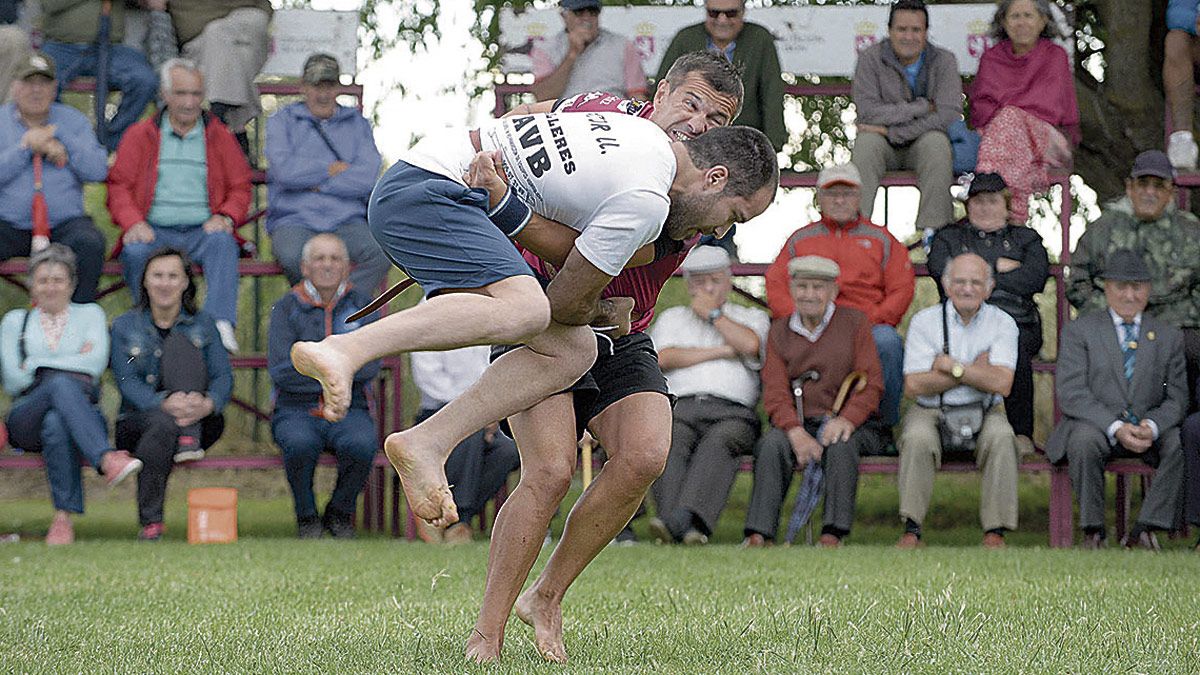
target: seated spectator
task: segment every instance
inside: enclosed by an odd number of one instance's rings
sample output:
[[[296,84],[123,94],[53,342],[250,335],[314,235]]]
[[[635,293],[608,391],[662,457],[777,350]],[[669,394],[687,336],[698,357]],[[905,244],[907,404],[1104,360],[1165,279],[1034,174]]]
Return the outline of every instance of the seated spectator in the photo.
[[[167,8],[174,22],[182,56],[196,63],[206,83],[211,112],[234,134],[246,157],[252,157],[245,129],[247,123],[261,114],[258,91],[254,81],[268,58],[269,35],[268,30],[273,11],[270,0],[170,0]]]
[[[457,544],[470,542],[472,538],[471,520],[482,512],[487,502],[506,484],[509,474],[520,468],[520,458],[513,440],[499,431],[499,424],[492,424],[468,437],[453,449],[446,462],[445,469],[455,502],[459,508],[459,521],[443,531],[418,519],[418,530],[422,539],[431,543]],[[414,423],[419,423],[427,419],[474,384],[488,366],[490,347],[475,346],[440,352],[415,352],[410,355],[412,378],[420,394],[420,408]]]
[[[1000,400],[1010,392],[1017,356],[1018,330],[1011,316],[986,302],[995,286],[992,270],[986,260],[971,252],[952,257],[947,263],[941,281],[948,300],[916,313],[909,323],[904,363],[905,393],[916,398],[916,404],[907,410],[899,443],[900,458],[899,477],[900,513],[906,527],[897,548],[921,547],[922,526],[932,494],[934,475],[946,450],[972,451],[982,474],[980,517],[984,532],[983,545],[988,548],[1003,548],[1005,532],[1017,528],[1017,455],[1014,435]],[[955,438],[955,448],[942,447],[949,433]]]
[[[107,171],[106,152],[97,142],[85,116],[73,108],[54,102],[55,66],[51,58],[35,52],[23,62],[13,85],[13,101],[0,107],[0,260],[29,255],[34,245],[34,218],[42,218],[40,207],[35,215],[34,200],[44,201],[46,223],[50,229],[49,240],[62,243],[74,251],[78,264],[73,302],[89,303],[94,300],[103,263],[105,244],[104,237],[84,210],[83,181],[103,181]],[[40,198],[36,174],[41,171]],[[39,237],[38,246],[49,243]]]
[[[789,290],[787,265],[792,258],[808,255],[817,255],[836,261],[841,271],[837,301],[838,306],[853,308],[865,313],[873,326],[872,332],[883,370],[884,393],[879,410],[886,426],[894,426],[899,420],[899,406],[903,391],[904,343],[895,329],[907,311],[915,292],[915,275],[906,249],[886,228],[873,223],[859,212],[862,180],[854,164],[843,164],[824,168],[818,176],[817,204],[822,218],[793,232],[765,274],[767,297],[773,319],[789,317],[795,310]]]
[[[1163,85],[1166,101],[1169,137],[1167,153],[1174,168],[1195,170],[1200,151],[1193,134],[1195,89],[1194,66],[1197,56],[1197,28],[1200,23],[1198,12],[1200,5],[1194,0],[1168,0],[1166,18],[1168,32],[1164,40],[1163,69]]]
[[[135,125],[122,143],[108,177],[107,204],[115,224],[121,228],[120,256],[127,286],[135,299],[141,295],[138,283],[149,255],[163,246],[178,247],[202,265],[206,281],[205,309],[216,321],[222,343],[231,352],[238,351],[234,330],[237,320],[238,270],[239,247],[234,236],[234,225],[246,215],[251,196],[250,169],[227,128],[200,107],[204,97],[204,81],[194,62],[176,58],[163,65],[163,92],[166,110]]]
[[[334,232],[345,242],[353,268],[349,279],[358,290],[373,293],[392,266],[377,244],[366,224],[367,201],[380,173],[381,161],[369,122],[355,109],[338,105],[339,66],[333,55],[315,53],[306,60],[302,76],[304,101],[288,105],[268,119],[265,153],[270,164],[267,175],[269,204],[267,226],[275,256],[282,265],[290,283],[295,284],[301,280],[301,251],[306,242],[318,232]]]
[[[20,0],[0,0],[0,105],[9,100],[10,85],[17,79],[17,74],[22,64],[27,62],[31,48],[29,34],[21,27],[16,25]]]
[[[141,540],[159,540],[163,533],[163,509],[167,482],[175,463],[201,459],[205,450],[218,440],[224,428],[223,409],[230,399],[232,390],[232,370],[213,318],[195,307],[196,286],[186,254],[177,248],[161,247],[148,258],[143,270],[136,307],[113,321],[111,367],[122,399],[116,426],[117,446],[130,449],[145,465],[138,478],[137,498]]]
[[[1010,220],[1021,225],[1028,220],[1028,201],[1032,193],[1045,191],[1049,186],[1048,168],[1070,167],[1073,146],[1079,143],[1081,136],[1072,67],[1066,51],[1052,41],[1060,34],[1047,0],[1000,0],[991,31],[998,42],[984,52],[969,93],[972,126],[982,134],[976,171],[1001,173],[1012,191]]]
[[[1033,453],[1034,399],[1032,359],[1039,353],[1043,340],[1040,313],[1033,295],[1042,291],[1049,275],[1048,255],[1039,233],[1025,226],[1011,225],[1007,222],[1010,196],[1003,178],[997,173],[975,174],[968,189],[965,218],[938,231],[932,240],[928,257],[929,273],[938,284],[939,296],[944,301],[947,295],[940,282],[949,259],[963,253],[974,253],[985,259],[993,269],[995,286],[987,302],[1006,312],[1016,322],[1018,329],[1018,352],[1011,393],[1004,399],[1007,417],[1017,437],[1018,448],[1023,455]]]
[[[601,0],[559,0],[560,12],[564,25],[564,30],[547,39],[538,42],[530,54],[533,65],[534,82],[532,90],[537,100],[564,98],[586,92],[600,91],[615,94],[623,98],[646,99],[647,81],[637,49],[629,39],[600,27]]]
[[[0,361],[3,365],[3,389],[14,398],[7,422],[12,444],[28,452],[42,453],[55,512],[46,540],[48,545],[69,544],[75,539],[71,515],[84,513],[80,458],[96,468],[110,487],[142,469],[142,462],[109,444],[107,424],[98,406],[99,378],[107,366],[109,343],[105,313],[97,304],[74,304],[70,299],[76,282],[74,253],[62,244],[53,244],[32,256],[28,273],[32,309],[15,309],[7,313],[0,324]]]
[[[950,51],[933,45],[927,41],[928,13],[923,0],[902,0],[891,5],[887,38],[859,53],[852,85],[852,97],[857,110],[857,136],[854,143],[852,160],[862,176],[861,213],[867,220],[872,217],[878,187],[885,171],[907,169],[917,171],[920,197],[916,220],[917,229],[938,229],[950,221],[954,214],[948,188],[953,180],[951,143],[948,135],[949,127],[962,118],[962,86],[956,58]]]
[[[1187,399],[1182,334],[1174,327],[1147,312],[1152,276],[1140,255],[1128,249],[1112,252],[1101,275],[1105,282],[1106,311],[1090,312],[1067,324],[1060,343],[1056,374],[1056,392],[1064,416],[1046,444],[1047,459],[1057,463],[1067,458],[1072,485],[1077,496],[1085,548],[1096,549],[1105,546],[1104,467],[1108,460],[1119,457],[1135,457],[1157,468],[1134,526],[1121,543],[1126,548],[1160,549],[1154,532],[1173,529],[1183,481],[1184,466],[1179,427],[1186,411]]]
[[[355,373],[352,403],[345,417],[336,424],[320,417],[321,387],[316,380],[298,373],[292,364],[289,351],[296,341],[319,341],[330,334],[348,332],[377,318],[376,314],[348,324],[345,319],[370,303],[372,295],[349,284],[350,261],[344,242],[334,234],[324,233],[312,237],[302,248],[301,263],[302,281],[272,306],[269,329],[268,368],[275,390],[275,408],[271,422],[273,436],[283,455],[286,474],[293,497],[300,539],[321,538],[324,529],[336,538],[353,538],[357,499],[365,486],[381,441],[368,407],[368,386],[379,375],[380,361],[372,361]],[[316,507],[313,486],[314,474],[321,452],[331,451],[338,460],[337,483],[320,519]]]
[[[97,120],[97,134],[109,151],[114,151],[126,129],[138,120],[155,96],[159,79],[141,52],[123,44],[125,1],[111,2],[109,42],[106,46],[108,67],[107,80],[109,87],[121,91],[121,100],[114,116],[110,121]],[[80,76],[96,76],[100,60],[97,43],[103,2],[87,0],[66,2],[43,2],[42,26],[45,34],[42,50],[56,62],[59,70],[58,91]]]
[[[781,507],[796,468],[818,461],[825,471],[825,496],[820,544],[825,547],[838,547],[851,530],[854,515],[860,454],[877,454],[887,444],[874,418],[883,392],[882,371],[871,334],[873,326],[860,310],[835,306],[840,269],[834,261],[818,256],[801,256],[788,262],[791,295],[796,309],[791,316],[772,321],[762,374],[764,407],[772,425],[756,449],[753,490],[746,520],[744,545],[757,548],[775,540]],[[857,372],[866,377],[862,390],[852,390],[839,411],[834,409],[838,392],[846,378]]]
[[[1164,152],[1151,150],[1138,154],[1126,184],[1126,196],[1102,206],[1100,217],[1088,225],[1072,251],[1066,293],[1071,304],[1081,312],[1105,309],[1106,303],[1101,282],[1103,262],[1116,250],[1128,248],[1141,256],[1151,275],[1151,289],[1147,310],[1161,321],[1182,329],[1190,400],[1195,401],[1197,379],[1200,375],[1200,258],[1200,222],[1195,215],[1176,205],[1175,174]]]
[[[767,312],[728,301],[733,288],[729,257],[725,250],[714,246],[697,246],[681,264],[691,305],[671,307],[660,314],[649,331],[670,391],[678,397],[672,416],[671,444],[665,468],[651,488],[658,516],[650,520],[650,528],[659,540],[669,543],[706,544],[725,505],[743,455],[750,454],[762,426],[755,409],[759,398],[759,368],[770,321]]]

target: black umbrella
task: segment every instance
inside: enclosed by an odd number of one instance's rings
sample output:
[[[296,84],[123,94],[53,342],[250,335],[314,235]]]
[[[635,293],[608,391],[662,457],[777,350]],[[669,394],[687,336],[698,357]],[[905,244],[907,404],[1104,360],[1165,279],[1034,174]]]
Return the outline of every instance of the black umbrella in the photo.
[[[108,131],[105,112],[108,94],[111,22],[111,14],[112,4],[111,0],[102,0],[99,19],[99,25],[96,38],[96,67],[94,101],[94,109],[96,121],[97,137],[101,145],[106,145]]]

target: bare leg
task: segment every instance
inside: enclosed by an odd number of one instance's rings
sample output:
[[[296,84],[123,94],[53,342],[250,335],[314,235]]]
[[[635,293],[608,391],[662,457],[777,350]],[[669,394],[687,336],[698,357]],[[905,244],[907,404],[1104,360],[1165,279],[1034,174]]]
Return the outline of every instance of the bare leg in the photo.
[[[418,426],[389,435],[383,449],[397,470],[410,505],[416,515],[444,528],[457,521],[457,513],[444,473],[445,461],[453,447],[480,428],[533,406],[552,394],[569,386],[591,367],[596,355],[596,342],[593,332],[587,327],[552,324],[548,330],[528,341],[527,346],[510,352],[495,361],[472,387]]]
[[[562,635],[561,602],[567,590],[584,569],[630,520],[653,482],[663,470],[670,448],[671,411],[668,399],[661,394],[642,392],[625,397],[607,408],[589,424],[609,453],[609,460],[571,510],[562,538],[540,576],[516,601],[516,613],[521,620],[534,627],[539,651],[547,649],[565,652]]]
[[[466,645],[466,656],[470,661],[485,662],[498,660],[502,646],[505,626],[513,604],[540,550],[546,530],[557,506],[567,492],[575,466],[574,419],[571,394],[552,396],[529,410],[512,416],[509,421],[518,442],[521,459],[521,477],[518,486],[506,500],[495,521],[491,539],[485,592],[478,620]],[[546,652],[539,640],[537,649],[547,660],[566,661],[564,652]]]
[[[331,421],[339,421],[349,407],[354,373],[369,361],[397,353],[426,350],[444,350],[483,344],[514,344],[524,342],[546,329],[550,318],[549,303],[538,283],[532,276],[516,276],[496,282],[476,291],[452,292],[442,294],[412,308],[386,316],[349,333],[329,336],[320,342],[298,342],[291,349],[292,360],[298,372],[318,380],[322,386],[324,397],[323,413]]]
[[[1193,122],[1193,105],[1195,84],[1193,78],[1193,43],[1195,39],[1186,31],[1172,30],[1167,33],[1164,44],[1163,83],[1170,120],[1170,131],[1191,131]]]

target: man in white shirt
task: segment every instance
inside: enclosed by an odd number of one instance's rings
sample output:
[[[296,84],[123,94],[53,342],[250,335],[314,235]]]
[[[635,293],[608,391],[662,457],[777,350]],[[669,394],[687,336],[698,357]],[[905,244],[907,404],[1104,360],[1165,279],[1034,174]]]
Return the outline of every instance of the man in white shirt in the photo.
[[[695,247],[682,266],[691,302],[689,306],[677,306],[662,312],[650,331],[671,393],[678,397],[674,408],[670,451],[663,474],[651,487],[658,513],[649,523],[656,537],[665,543],[706,544],[724,507],[738,469],[741,455],[749,455],[762,427],[755,409],[759,398],[761,353],[771,319],[765,311],[728,302],[732,286],[729,255],[716,245]]]
[[[904,358],[905,393],[918,400],[906,413],[899,442],[900,462],[899,475],[900,515],[906,527],[897,548],[921,547],[921,525],[927,512],[932,492],[934,475],[941,462],[943,449],[940,418],[952,407],[978,406],[983,421],[973,432],[975,460],[982,473],[980,516],[985,535],[982,543],[989,548],[1003,548],[1005,532],[1017,527],[1017,456],[1014,433],[1007,420],[1002,401],[1011,388],[1017,356],[1017,326],[1008,314],[985,302],[994,287],[993,270],[982,257],[969,253],[951,258],[941,280],[948,297],[947,301],[918,312],[909,323]]]

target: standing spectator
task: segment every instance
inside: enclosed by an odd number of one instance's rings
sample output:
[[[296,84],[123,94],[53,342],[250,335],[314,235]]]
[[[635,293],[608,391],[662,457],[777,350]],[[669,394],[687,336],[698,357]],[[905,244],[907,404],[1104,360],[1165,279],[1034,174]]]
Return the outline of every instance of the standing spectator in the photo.
[[[165,245],[179,248],[202,264],[207,284],[205,307],[215,320],[222,342],[231,353],[238,350],[233,328],[237,321],[238,245],[234,236],[234,225],[245,216],[251,197],[250,169],[227,128],[200,106],[204,98],[204,81],[195,63],[176,58],[163,65],[163,94],[167,109],[133,127],[118,151],[115,162],[109,174],[107,204],[113,220],[122,230],[120,246],[125,279],[133,297],[140,297],[139,284],[149,254]]]
[[[867,317],[859,310],[835,306],[840,269],[834,261],[817,256],[801,256],[788,262],[790,289],[796,310],[791,316],[774,320],[768,337],[763,374],[763,400],[772,427],[756,448],[754,484],[746,521],[744,546],[758,547],[774,541],[782,504],[796,467],[819,461],[825,472],[825,503],[820,542],[823,547],[838,547],[850,531],[854,515],[860,455],[880,452],[886,441],[870,418],[874,417],[883,391],[882,373]],[[862,390],[852,390],[840,411],[833,410],[840,386],[854,372],[866,377]]]
[[[860,52],[852,84],[852,97],[857,110],[857,131],[852,160],[862,176],[861,214],[866,218],[872,218],[877,189],[885,170],[909,169],[917,171],[920,194],[916,225],[920,229],[937,229],[950,222],[953,212],[948,188],[953,179],[951,144],[948,134],[949,126],[962,118],[962,87],[955,55],[927,41],[928,13],[923,0],[901,0],[890,6],[888,38]]]
[[[76,281],[74,252],[60,244],[53,244],[32,256],[29,272],[31,308],[8,311],[0,325],[0,361],[3,365],[4,390],[14,399],[7,421],[12,444],[28,452],[42,453],[55,512],[46,540],[49,545],[70,544],[75,538],[70,514],[84,513],[80,458],[96,468],[111,487],[141,469],[143,463],[109,444],[107,423],[97,404],[100,377],[107,365],[109,343],[106,317],[98,304],[74,304],[70,300]]]
[[[367,201],[379,175],[382,162],[369,123],[357,110],[339,105],[336,101],[340,70],[335,57],[321,53],[310,56],[304,64],[302,79],[303,101],[288,105],[268,120],[265,152],[270,165],[267,173],[269,202],[267,225],[275,255],[282,265],[290,283],[300,282],[301,249],[318,232],[334,232],[345,242],[353,268],[349,278],[360,291],[371,293],[386,275],[391,266],[371,234],[366,222]]]
[[[1061,35],[1051,13],[1048,0],[1000,0],[993,22],[992,34],[999,42],[984,52],[969,93],[972,126],[982,134],[977,163],[978,172],[1000,172],[1012,190],[1011,221],[1024,224],[1028,218],[1028,200],[1031,194],[1049,188],[1048,169],[1070,166],[1073,148],[1081,138],[1072,67],[1066,51],[1052,41]]]
[[[818,177],[817,202],[822,218],[793,232],[766,273],[767,298],[773,318],[789,317],[795,309],[789,290],[787,266],[790,260],[799,256],[816,255],[828,258],[838,263],[841,272],[837,302],[839,306],[854,308],[866,314],[873,326],[872,332],[883,370],[884,391],[880,412],[885,424],[893,427],[899,420],[899,406],[903,391],[904,343],[895,329],[907,311],[915,292],[915,276],[905,247],[883,227],[875,224],[859,213],[862,182],[857,168],[852,163],[823,168]]]
[[[211,110],[234,134],[246,157],[252,157],[244,125],[261,113],[258,91],[253,82],[268,58],[268,29],[273,10],[269,0],[169,0],[168,8],[175,25],[182,56],[197,63],[206,83]]]
[[[672,307],[661,313],[650,331],[670,391],[679,397],[673,411],[670,449],[664,471],[651,487],[658,513],[649,523],[657,538],[668,543],[704,544],[713,532],[735,478],[741,456],[750,453],[762,427],[755,409],[759,398],[761,358],[770,321],[765,311],[732,303],[728,300],[733,287],[729,256],[723,248],[698,245],[681,264],[691,301],[689,306]]]
[[[1016,322],[1018,329],[1018,349],[1012,391],[1004,400],[1007,417],[1014,431],[1021,455],[1033,452],[1034,398],[1032,359],[1039,353],[1043,340],[1040,313],[1033,296],[1043,290],[1049,274],[1049,261],[1040,234],[1027,227],[1007,223],[1009,195],[1004,179],[997,173],[982,173],[974,176],[968,189],[965,219],[938,231],[931,242],[928,260],[929,273],[938,284],[939,296],[944,301],[948,295],[941,285],[941,277],[950,258],[966,252],[974,253],[985,259],[993,269],[995,286],[987,301],[1006,312]]]
[[[1195,170],[1200,150],[1193,135],[1195,87],[1194,68],[1196,60],[1198,16],[1199,4],[1194,0],[1168,0],[1166,19],[1168,31],[1164,41],[1163,82],[1169,119],[1168,124],[1169,137],[1167,153],[1173,166],[1180,169]]]
[[[371,361],[355,373],[351,406],[343,420],[331,423],[320,416],[321,386],[316,380],[298,373],[291,362],[290,348],[297,341],[318,341],[333,333],[345,333],[375,319],[376,315],[347,324],[347,317],[369,304],[373,296],[349,284],[350,262],[344,241],[329,232],[311,237],[303,247],[300,264],[303,280],[274,304],[269,320],[268,370],[275,387],[275,408],[271,423],[273,436],[282,451],[288,481],[292,492],[299,538],[320,538],[324,529],[336,538],[353,538],[357,499],[367,481],[380,441],[368,405],[367,387],[380,373],[380,361]],[[323,451],[331,451],[338,460],[337,482],[322,517],[318,519],[312,481],[319,457]]]
[[[62,242],[76,253],[78,281],[72,301],[87,304],[94,300],[103,262],[105,244],[104,237],[84,211],[83,186],[84,181],[102,181],[107,172],[106,153],[98,143],[87,119],[73,108],[54,102],[56,88],[54,60],[40,53],[33,53],[22,63],[13,86],[13,101],[0,107],[0,260],[29,255],[33,246],[34,202],[38,192],[35,174],[41,170],[41,195],[45,202],[51,241]]]
[[[185,252],[165,246],[155,251],[144,265],[136,307],[113,321],[112,330],[111,366],[121,397],[120,411],[116,424],[117,446],[133,449],[133,454],[144,463],[137,489],[140,540],[159,540],[163,533],[163,509],[167,482],[175,463],[202,458],[205,450],[218,440],[224,428],[223,409],[230,399],[232,390],[232,370],[213,319],[195,307],[196,287]]]
[[[992,271],[986,260],[970,252],[949,259],[941,280],[949,299],[915,314],[909,324],[904,365],[906,393],[916,398],[918,403],[907,410],[899,443],[900,459],[899,477],[900,513],[906,527],[897,548],[921,547],[922,526],[932,494],[934,475],[944,453],[942,426],[947,410],[977,407],[976,427],[969,427],[976,462],[982,473],[980,516],[984,532],[983,545],[987,548],[1003,548],[1005,532],[1017,528],[1017,455],[1014,435],[998,398],[1009,395],[1017,356],[1018,333],[1015,322],[1005,312],[985,302],[995,286]],[[962,438],[961,425],[950,430]]]
[[[78,76],[96,76],[99,61],[97,41],[103,2],[99,0],[60,0],[56,2],[43,2],[42,24],[46,39],[41,49],[57,63],[59,71],[59,91]],[[109,34],[107,79],[109,86],[121,92],[121,100],[114,117],[109,121],[97,120],[97,129],[103,129],[102,136],[109,151],[114,151],[126,129],[135,123],[155,96],[158,78],[142,53],[122,43],[124,31],[124,0],[111,1],[111,25]],[[106,97],[108,92],[95,92]]]
[[[0,105],[9,100],[10,85],[17,79],[17,74],[23,63],[27,62],[30,52],[30,39],[28,33],[21,27],[16,25],[21,0],[0,0]]]
[[[459,521],[444,531],[428,526],[421,526],[424,521],[418,520],[419,533],[423,539],[432,543],[456,544],[469,542],[472,538],[471,522],[475,516],[482,513],[485,505],[505,484],[510,473],[520,468],[519,455],[514,441],[500,432],[498,424],[491,424],[466,438],[454,448],[446,462],[445,468],[455,502],[459,508]],[[410,356],[413,381],[420,393],[421,400],[416,424],[430,417],[476,382],[488,365],[490,348],[486,346],[474,346],[447,351],[433,352],[414,352]]]
[[[561,0],[559,4],[565,30],[538,44],[530,53],[533,64],[534,82],[531,89],[538,100],[564,98],[586,92],[598,91],[615,94],[622,98],[646,99],[647,81],[638,51],[629,39],[600,27],[601,0]]]
[[[1057,463],[1067,458],[1071,481],[1078,499],[1085,548],[1094,549],[1104,547],[1104,465],[1115,457],[1135,457],[1156,468],[1136,523],[1121,545],[1159,550],[1154,531],[1173,529],[1183,481],[1184,462],[1180,442],[1180,425],[1186,412],[1187,400],[1182,334],[1174,327],[1147,312],[1152,276],[1139,253],[1125,249],[1112,252],[1101,275],[1105,282],[1106,311],[1090,312],[1067,324],[1061,341],[1056,374],[1056,390],[1064,417],[1045,446],[1048,460]]]
[[[1188,387],[1193,392],[1188,401],[1194,401],[1196,381],[1200,374],[1200,220],[1190,212],[1177,207],[1174,171],[1167,156],[1162,151],[1145,151],[1137,156],[1126,184],[1126,196],[1104,206],[1100,217],[1088,225],[1072,252],[1066,293],[1071,304],[1082,312],[1104,309],[1106,304],[1100,281],[1104,262],[1115,251],[1128,248],[1141,256],[1151,275],[1151,289],[1147,310],[1160,320],[1183,330]]]

